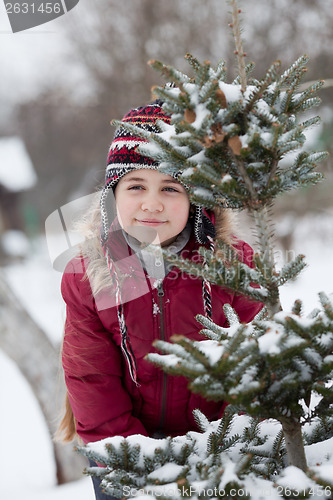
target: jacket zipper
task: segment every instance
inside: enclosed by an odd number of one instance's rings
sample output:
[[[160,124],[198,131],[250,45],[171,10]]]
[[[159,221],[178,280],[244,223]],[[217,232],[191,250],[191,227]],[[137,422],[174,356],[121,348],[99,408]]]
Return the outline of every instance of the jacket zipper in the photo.
[[[160,324],[160,336],[161,340],[165,341],[165,336],[164,313],[164,297],[165,293],[163,287],[163,283],[161,280],[157,288],[157,293],[159,302]],[[167,380],[167,374],[163,371],[162,386],[161,411],[159,430],[163,433],[165,421],[166,407],[166,402]]]

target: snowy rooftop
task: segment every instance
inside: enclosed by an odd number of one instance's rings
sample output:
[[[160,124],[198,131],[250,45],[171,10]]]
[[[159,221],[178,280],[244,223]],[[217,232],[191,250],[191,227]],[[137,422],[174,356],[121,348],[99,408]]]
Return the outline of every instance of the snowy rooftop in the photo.
[[[28,189],[34,186],[38,180],[32,163],[27,151],[24,143],[21,138],[14,136],[0,138],[0,184],[10,191],[15,192]]]

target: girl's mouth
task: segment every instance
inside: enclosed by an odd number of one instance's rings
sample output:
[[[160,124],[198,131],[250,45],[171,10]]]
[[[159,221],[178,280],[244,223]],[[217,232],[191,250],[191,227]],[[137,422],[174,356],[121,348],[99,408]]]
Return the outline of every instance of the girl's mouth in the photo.
[[[157,226],[162,225],[167,222],[166,221],[154,219],[145,219],[141,220],[137,219],[136,220],[139,224],[152,227],[153,226]]]

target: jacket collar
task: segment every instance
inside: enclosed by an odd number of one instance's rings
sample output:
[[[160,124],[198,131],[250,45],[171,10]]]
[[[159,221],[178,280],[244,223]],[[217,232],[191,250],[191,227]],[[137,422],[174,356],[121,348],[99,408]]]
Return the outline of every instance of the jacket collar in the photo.
[[[107,243],[109,254],[115,265],[117,271],[121,276],[128,277],[146,278],[146,274],[144,269],[139,250],[139,244],[134,244],[125,236],[117,218],[113,222],[110,229]],[[187,230],[181,238],[177,239],[175,243],[170,245],[170,250],[178,252],[181,258],[192,260],[198,259],[197,252],[201,245],[196,241],[193,231],[189,234]],[[167,267],[166,274],[173,268],[173,272],[182,273],[179,269],[171,265]],[[164,278],[165,273],[162,274]]]

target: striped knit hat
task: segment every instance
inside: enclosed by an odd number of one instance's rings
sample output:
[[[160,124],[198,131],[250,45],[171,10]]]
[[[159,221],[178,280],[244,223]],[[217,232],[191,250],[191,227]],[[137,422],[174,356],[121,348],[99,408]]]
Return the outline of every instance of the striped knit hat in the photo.
[[[124,316],[119,283],[116,270],[108,250],[108,241],[110,228],[116,213],[113,192],[120,179],[129,172],[138,169],[158,169],[158,163],[151,158],[143,156],[137,152],[135,148],[147,140],[120,126],[117,130],[108,152],[105,182],[101,197],[101,241],[103,249],[111,274],[115,280],[116,302],[118,318],[122,339],[121,347],[128,364],[131,376],[134,382],[137,383],[136,364],[128,335]],[[130,110],[123,118],[121,122],[134,125],[146,131],[154,133],[159,133],[158,120],[169,124],[172,118],[165,114],[162,108],[162,101],[157,100],[148,105]],[[195,206],[194,229],[195,237],[198,243],[207,245],[213,250],[214,246],[215,228],[206,209],[199,205]],[[206,316],[211,318],[211,291],[209,282],[203,279],[203,294],[204,308]],[[175,178],[179,177],[179,173],[174,174]]]

